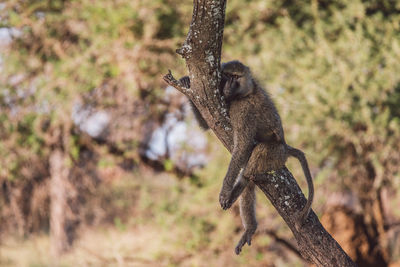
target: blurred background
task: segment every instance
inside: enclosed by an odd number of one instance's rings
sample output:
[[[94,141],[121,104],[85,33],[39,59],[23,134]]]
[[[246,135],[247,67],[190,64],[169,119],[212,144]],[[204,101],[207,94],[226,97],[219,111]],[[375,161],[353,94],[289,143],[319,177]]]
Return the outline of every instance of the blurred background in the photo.
[[[187,74],[184,62],[175,52],[185,39],[192,13],[192,1],[162,0],[29,0],[9,0],[0,2],[0,266],[176,266],[308,266],[299,256],[292,234],[265,197],[259,192],[257,205],[259,228],[251,247],[245,246],[240,256],[234,256],[234,248],[241,235],[242,228],[237,205],[227,212],[222,211],[218,202],[219,189],[231,156],[211,132],[202,132],[193,119],[185,97],[162,81],[162,76],[171,68],[177,78]],[[305,151],[314,177],[316,192],[313,208],[327,229],[359,266],[400,266],[400,63],[400,2],[393,0],[312,0],[308,1],[292,0],[228,0],[222,57],[223,61],[238,59],[251,67],[254,74],[271,94],[282,117],[288,143]],[[307,194],[305,180],[298,162],[289,159],[288,166]]]

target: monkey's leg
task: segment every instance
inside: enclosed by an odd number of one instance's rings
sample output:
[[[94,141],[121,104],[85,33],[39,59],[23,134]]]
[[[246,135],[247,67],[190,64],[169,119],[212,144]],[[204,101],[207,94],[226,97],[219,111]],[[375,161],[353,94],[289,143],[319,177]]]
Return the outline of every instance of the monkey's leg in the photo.
[[[257,228],[257,224],[255,206],[255,198],[256,200],[255,191],[255,185],[253,182],[249,182],[245,188],[241,195],[240,202],[240,213],[242,221],[245,231],[242,236],[235,249],[235,253],[239,256],[243,246],[247,243],[250,247],[252,237],[255,232]]]

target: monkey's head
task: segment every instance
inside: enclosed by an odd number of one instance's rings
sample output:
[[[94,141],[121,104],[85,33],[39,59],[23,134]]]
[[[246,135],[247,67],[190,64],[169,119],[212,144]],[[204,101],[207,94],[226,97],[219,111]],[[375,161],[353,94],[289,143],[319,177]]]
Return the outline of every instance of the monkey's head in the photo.
[[[221,68],[222,74],[221,83],[220,85],[221,91],[225,98],[227,102],[229,102],[234,99],[241,98],[245,97],[253,93],[255,84],[254,84],[251,73],[249,67],[246,66],[239,61],[236,60],[225,63],[223,63]]]

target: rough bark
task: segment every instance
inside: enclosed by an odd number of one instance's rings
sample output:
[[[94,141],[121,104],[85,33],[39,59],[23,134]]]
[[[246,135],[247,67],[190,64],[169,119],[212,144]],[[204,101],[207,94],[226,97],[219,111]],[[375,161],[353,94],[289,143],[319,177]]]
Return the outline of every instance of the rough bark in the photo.
[[[232,153],[233,145],[232,129],[226,106],[217,88],[220,80],[220,64],[226,1],[222,0],[194,0],[193,16],[187,37],[182,47],[176,52],[185,58],[191,81],[191,88],[186,88],[173,77],[171,72],[163,77],[165,81],[186,95],[196,106],[215,134],[228,150]],[[254,182],[265,194],[277,210],[292,231],[298,243],[300,253],[306,259],[319,266],[356,266],[339,245],[323,227],[314,212],[311,213],[305,225],[300,229],[296,229],[294,220],[296,212],[300,211],[305,204],[306,200],[293,176],[287,169],[284,168],[276,172],[257,176]]]
[[[312,210],[305,224],[300,229],[296,229],[295,224],[296,213],[301,210],[306,203],[306,199],[296,181],[288,169],[285,167],[280,170],[260,175],[257,176],[254,182],[264,193],[290,228],[293,233],[298,245],[298,250],[305,259],[319,266],[356,266],[340,246],[325,229],[320,222],[315,213]]]
[[[51,254],[54,260],[57,260],[58,256],[67,251],[71,246],[72,241],[70,228],[69,225],[69,217],[70,217],[68,204],[69,194],[68,189],[71,188],[69,181],[69,176],[70,170],[67,164],[67,158],[61,149],[56,149],[51,154],[49,159],[51,180],[50,181],[50,232]]]

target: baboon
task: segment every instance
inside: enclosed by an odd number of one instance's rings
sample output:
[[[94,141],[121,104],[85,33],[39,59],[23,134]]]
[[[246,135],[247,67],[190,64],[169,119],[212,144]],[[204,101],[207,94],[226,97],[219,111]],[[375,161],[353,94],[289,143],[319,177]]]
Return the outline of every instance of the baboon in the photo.
[[[235,249],[236,254],[240,253],[245,243],[251,244],[251,239],[257,228],[257,222],[255,214],[255,185],[251,180],[255,175],[282,168],[285,164],[289,156],[296,157],[300,162],[308,184],[309,196],[306,205],[299,213],[296,225],[302,225],[308,216],[312,204],[314,192],[313,183],[306,159],[303,152],[286,144],[280,117],[272,100],[253,77],[249,68],[238,61],[231,61],[221,65],[222,78],[219,88],[229,108],[229,115],[233,130],[234,147],[232,152],[232,156],[219,197],[219,202],[224,210],[228,209],[240,195],[240,212],[245,231]],[[193,111],[197,120],[203,129],[208,129],[207,124],[196,107],[191,103]],[[190,81],[188,77],[184,77],[180,80],[186,87],[190,88]]]

